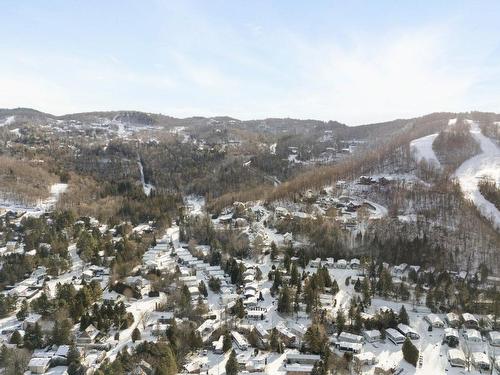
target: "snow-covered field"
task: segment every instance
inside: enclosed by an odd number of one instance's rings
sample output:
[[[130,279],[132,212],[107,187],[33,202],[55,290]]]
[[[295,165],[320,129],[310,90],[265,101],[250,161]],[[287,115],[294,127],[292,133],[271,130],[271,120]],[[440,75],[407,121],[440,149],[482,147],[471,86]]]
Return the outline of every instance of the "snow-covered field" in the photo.
[[[467,160],[456,170],[455,175],[466,198],[470,199],[476,206],[483,216],[491,220],[496,228],[500,230],[500,211],[496,208],[494,204],[485,199],[479,190],[478,183],[481,178],[487,177],[493,180],[500,185],[500,148],[490,139],[482,134],[477,124],[473,123],[470,130],[471,134],[478,142],[481,148],[481,153]]]
[[[26,215],[33,216],[39,216],[53,208],[57,202],[59,198],[60,194],[64,193],[67,190],[68,184],[64,183],[56,183],[51,186],[50,191],[50,195],[47,199],[39,201],[36,205],[27,205],[16,202],[8,201],[0,201],[0,209],[3,209],[13,211],[25,211]]]
[[[410,144],[410,148],[415,152],[415,155],[418,161],[425,160],[430,163],[434,163],[438,168],[440,165],[439,161],[432,147],[434,141],[438,135],[438,132],[424,137],[413,140]]]

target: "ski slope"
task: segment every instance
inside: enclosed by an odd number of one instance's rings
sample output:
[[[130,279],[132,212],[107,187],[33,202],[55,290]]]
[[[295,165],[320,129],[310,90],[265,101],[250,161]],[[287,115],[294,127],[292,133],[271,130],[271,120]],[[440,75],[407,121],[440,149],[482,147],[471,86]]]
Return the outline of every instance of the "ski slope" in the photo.
[[[481,149],[481,153],[465,161],[456,171],[454,175],[458,181],[463,192],[466,198],[470,199],[476,206],[483,216],[491,220],[496,228],[500,230],[500,211],[496,208],[494,204],[485,199],[479,190],[478,185],[480,178],[485,177],[492,179],[499,185],[500,183],[500,148],[490,139],[482,134],[477,124],[472,123],[470,133],[480,145]]]
[[[416,159],[420,162],[420,161],[425,160],[429,163],[435,164],[437,167],[441,167],[439,161],[432,147],[434,141],[438,135],[438,132],[424,137],[413,140],[410,144],[410,148],[415,152]]]

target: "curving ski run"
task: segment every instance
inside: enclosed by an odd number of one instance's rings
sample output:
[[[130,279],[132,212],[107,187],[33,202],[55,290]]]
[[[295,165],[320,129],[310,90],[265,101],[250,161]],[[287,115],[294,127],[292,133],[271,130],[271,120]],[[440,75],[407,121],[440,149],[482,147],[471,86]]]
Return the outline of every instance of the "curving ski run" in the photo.
[[[458,181],[465,197],[473,202],[483,216],[491,220],[496,229],[500,229],[500,211],[480,193],[478,183],[481,178],[486,177],[494,180],[497,184],[500,184],[500,148],[489,138],[484,136],[476,123],[472,123],[470,132],[480,145],[481,149],[481,153],[465,161],[456,171],[454,175]]]

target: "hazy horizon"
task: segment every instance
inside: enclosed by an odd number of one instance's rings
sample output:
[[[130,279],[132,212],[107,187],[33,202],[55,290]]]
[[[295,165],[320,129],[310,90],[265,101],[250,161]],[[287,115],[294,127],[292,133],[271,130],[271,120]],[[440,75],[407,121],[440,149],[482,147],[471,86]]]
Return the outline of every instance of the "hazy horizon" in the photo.
[[[494,1],[477,3],[463,2],[400,5],[391,2],[317,3],[313,5],[299,2],[216,2],[114,1],[104,3],[89,1],[84,3],[56,1],[48,3],[28,1],[2,4],[3,21],[0,27],[3,43],[0,64],[0,108],[26,107],[57,115],[81,112],[131,110],[163,114],[179,118],[228,116],[243,120],[270,118],[289,118],[339,121],[352,126],[421,116],[433,112],[464,112],[472,110],[497,112],[500,101],[500,31],[495,17],[500,13],[500,4]]]

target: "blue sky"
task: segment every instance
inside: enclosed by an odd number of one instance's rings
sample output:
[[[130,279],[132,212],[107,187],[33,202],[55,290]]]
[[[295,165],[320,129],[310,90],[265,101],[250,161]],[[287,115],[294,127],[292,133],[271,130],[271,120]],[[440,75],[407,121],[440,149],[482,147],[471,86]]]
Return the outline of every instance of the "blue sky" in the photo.
[[[95,110],[131,109],[163,113],[177,117],[227,115],[242,119],[273,117],[288,117],[338,120],[352,125],[420,115],[435,111],[500,110],[500,1],[425,1],[411,2],[383,1],[122,1],[30,1],[0,0],[0,107],[31,107],[56,114]]]

